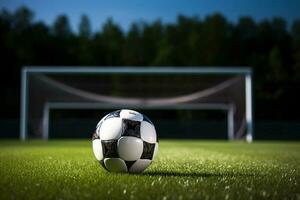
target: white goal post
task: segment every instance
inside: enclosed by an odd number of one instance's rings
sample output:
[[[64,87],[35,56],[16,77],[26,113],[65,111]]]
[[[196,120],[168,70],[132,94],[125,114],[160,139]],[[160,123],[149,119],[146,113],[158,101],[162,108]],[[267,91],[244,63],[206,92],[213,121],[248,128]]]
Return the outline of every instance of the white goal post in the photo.
[[[199,100],[222,90],[224,90],[232,84],[235,79],[231,79],[224,81],[216,86],[211,88],[190,94],[178,96],[170,98],[118,98],[107,95],[104,95],[87,92],[55,80],[42,76],[45,74],[51,76],[83,75],[96,74],[109,76],[114,74],[129,75],[166,75],[166,77],[174,75],[182,76],[186,75],[201,76],[206,75],[243,76],[242,82],[235,82],[238,84],[243,84],[244,90],[240,90],[245,93],[239,95],[244,96],[244,102],[245,107],[243,117],[245,120],[245,134],[243,138],[250,143],[253,139],[252,93],[252,70],[248,67],[107,67],[72,67],[30,66],[22,68],[21,77],[21,94],[20,127],[20,139],[24,140],[28,138],[30,116],[33,114],[29,110],[29,105],[31,92],[31,88],[34,84],[36,88],[44,86],[34,82],[30,82],[32,77],[37,76],[39,81],[44,84],[48,84],[53,88],[61,88],[61,92],[65,93],[75,95],[75,99],[80,97],[81,99],[77,101],[55,98],[46,98],[38,101],[37,106],[42,106],[40,119],[41,127],[41,132],[42,138],[47,140],[49,137],[49,115],[51,109],[118,109],[122,108],[141,109],[189,109],[198,110],[202,109],[211,110],[225,110],[227,113],[228,140],[238,139],[242,138],[235,136],[235,121],[234,119],[236,107],[235,102],[230,100],[213,102],[212,100],[207,101],[203,100]],[[82,96],[88,100],[82,100]],[[228,94],[222,96],[226,96],[227,99]]]

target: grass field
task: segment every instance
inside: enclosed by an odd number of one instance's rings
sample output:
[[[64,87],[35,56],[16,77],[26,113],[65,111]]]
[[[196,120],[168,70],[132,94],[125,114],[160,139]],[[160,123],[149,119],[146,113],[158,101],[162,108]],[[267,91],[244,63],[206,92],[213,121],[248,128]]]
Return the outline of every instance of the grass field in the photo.
[[[256,142],[252,144],[248,144],[241,142],[210,141],[197,141],[164,140],[160,142],[158,155],[155,161],[144,173],[136,175],[128,174],[116,174],[105,172],[95,160],[92,152],[91,141],[85,140],[61,140],[49,142],[37,141],[24,142],[14,141],[0,141],[0,199],[127,199],[252,199],[300,199],[300,142]]]

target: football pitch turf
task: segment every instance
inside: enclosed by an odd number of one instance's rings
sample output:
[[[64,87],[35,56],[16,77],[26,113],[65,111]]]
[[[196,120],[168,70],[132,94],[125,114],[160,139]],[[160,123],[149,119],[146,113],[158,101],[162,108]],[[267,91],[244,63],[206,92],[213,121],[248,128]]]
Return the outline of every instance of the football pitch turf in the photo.
[[[158,155],[150,167],[143,174],[120,174],[105,172],[94,158],[90,140],[53,140],[48,142],[38,141],[21,142],[17,141],[0,141],[0,199],[128,199],[254,199],[300,199],[300,142],[255,142],[251,144],[240,142],[189,140],[160,140]]]

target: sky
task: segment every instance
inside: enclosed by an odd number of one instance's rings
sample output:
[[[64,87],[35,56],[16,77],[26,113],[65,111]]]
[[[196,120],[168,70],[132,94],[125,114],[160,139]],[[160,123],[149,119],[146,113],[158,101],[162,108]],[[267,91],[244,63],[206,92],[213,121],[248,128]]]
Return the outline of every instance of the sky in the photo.
[[[77,31],[81,14],[86,14],[90,19],[93,31],[100,30],[104,22],[110,17],[125,30],[129,28],[131,23],[135,21],[142,21],[152,22],[159,19],[165,22],[175,22],[178,14],[189,16],[197,16],[203,19],[208,15],[218,12],[222,14],[233,23],[237,22],[240,16],[250,16],[259,21],[263,19],[269,19],[273,17],[278,16],[285,18],[290,26],[294,19],[300,19],[300,0],[150,0],[152,1],[144,0],[47,0],[0,0],[0,8],[5,8],[12,12],[23,4],[35,12],[35,21],[43,20],[46,24],[51,25],[59,14],[66,14],[69,18],[73,30]]]

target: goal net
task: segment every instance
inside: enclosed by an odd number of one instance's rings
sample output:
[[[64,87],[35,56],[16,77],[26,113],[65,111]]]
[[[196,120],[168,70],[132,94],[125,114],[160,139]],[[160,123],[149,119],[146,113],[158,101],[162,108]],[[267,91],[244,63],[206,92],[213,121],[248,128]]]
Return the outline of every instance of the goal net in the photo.
[[[24,140],[29,137],[48,139],[49,137],[50,111],[57,109],[105,109],[110,110],[126,108],[141,110],[158,110],[162,111],[167,110],[220,110],[226,113],[227,123],[227,135],[228,139],[245,139],[252,142],[252,115],[251,68],[233,67],[24,67],[22,72],[21,99],[21,119],[20,138]],[[197,126],[196,122],[193,126]]]

